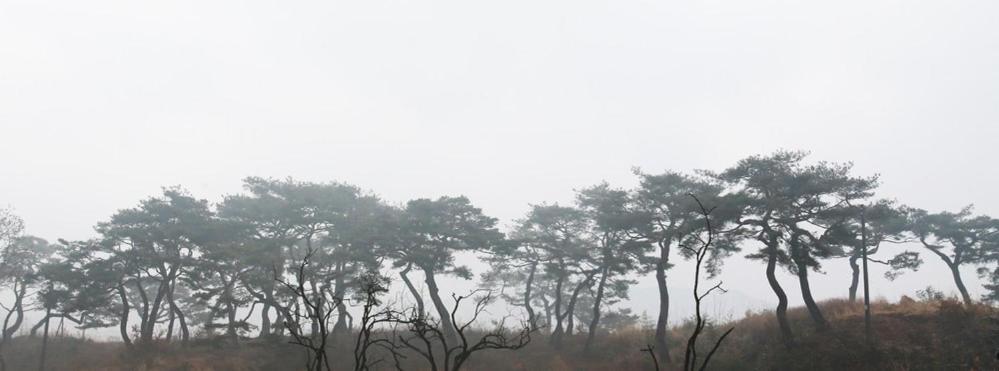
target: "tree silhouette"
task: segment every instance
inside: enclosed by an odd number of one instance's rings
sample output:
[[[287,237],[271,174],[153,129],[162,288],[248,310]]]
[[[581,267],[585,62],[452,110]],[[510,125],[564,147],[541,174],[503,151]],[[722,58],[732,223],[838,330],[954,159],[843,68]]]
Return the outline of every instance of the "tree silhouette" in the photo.
[[[721,281],[702,292],[700,288],[701,281],[700,276],[703,265],[714,247],[715,239],[715,227],[712,223],[711,214],[714,208],[709,209],[705,207],[697,197],[692,194],[690,196],[697,204],[702,215],[704,224],[703,233],[694,237],[699,243],[696,247],[685,244],[679,246],[691,255],[695,263],[693,290],[693,297],[695,305],[695,321],[692,333],[688,339],[684,359],[684,370],[689,371],[706,369],[712,357],[725,339],[735,328],[730,328],[722,334],[708,353],[698,367],[697,341],[706,325],[706,321],[701,312],[702,300],[717,290],[724,292]]]
[[[537,331],[531,324],[525,321],[521,325],[519,331],[511,332],[505,328],[504,321],[500,321],[495,328],[473,338],[471,330],[488,306],[495,298],[492,291],[480,289],[463,296],[452,294],[454,304],[449,310],[447,323],[455,324],[454,330],[456,335],[454,340],[449,339],[441,325],[446,322],[419,316],[415,311],[410,318],[399,322],[408,328],[408,335],[401,335],[398,339],[401,347],[410,349],[426,360],[430,369],[434,371],[440,370],[457,371],[476,353],[486,350],[497,349],[515,350],[523,348],[530,343],[532,334]],[[463,301],[471,298],[474,303],[471,316],[468,320],[462,321],[456,315]]]
[[[651,259],[659,292],[659,313],[657,317],[655,337],[655,346],[649,349],[654,349],[664,362],[670,362],[668,338],[668,326],[670,306],[670,298],[667,279],[667,272],[671,267],[671,252],[674,247],[687,242],[702,230],[703,218],[698,203],[689,195],[693,194],[705,200],[716,200],[723,191],[723,187],[709,179],[699,178],[668,171],[657,175],[647,174],[635,170],[640,179],[640,184],[634,196],[637,209],[646,216],[646,220],[635,232],[653,242],[659,251]],[[710,261],[707,267],[717,267],[717,262],[728,254],[714,253],[709,255]],[[727,244],[723,247],[734,247],[734,244]]]
[[[596,271],[589,260],[594,245],[588,233],[590,225],[584,213],[577,208],[554,205],[533,205],[525,218],[519,221],[512,234],[513,248],[487,258],[493,268],[482,277],[488,285],[524,285],[515,297],[503,296],[509,301],[525,307],[530,323],[538,326],[538,315],[531,305],[531,301],[540,301],[546,312],[547,327],[551,332],[549,340],[553,347],[560,348],[562,339],[569,328],[568,324],[574,316],[575,304],[582,290],[591,284]]]
[[[851,281],[848,292],[848,298],[851,302],[856,300],[860,279],[860,267],[858,262],[862,259],[864,251],[861,226],[861,214],[863,214],[866,231],[866,252],[868,261],[888,266],[890,270],[885,273],[886,278],[893,280],[907,270],[918,270],[922,262],[917,253],[909,251],[900,251],[888,259],[878,259],[874,256],[880,253],[886,244],[898,245],[910,241],[906,233],[908,220],[905,208],[896,206],[893,202],[886,200],[880,200],[868,206],[855,206],[846,212],[856,215],[834,226],[828,235],[835,243],[849,248],[844,255],[848,257],[848,262],[851,268]]]
[[[603,303],[608,282],[615,276],[623,276],[641,268],[640,261],[651,245],[646,241],[636,236],[631,232],[645,220],[640,213],[636,213],[631,207],[629,193],[623,190],[611,188],[608,184],[604,183],[578,191],[577,198],[580,207],[591,221],[591,237],[596,243],[591,258],[597,269],[596,279],[597,283],[587,337],[584,350],[588,351],[592,348],[601,318],[601,307]]]
[[[851,165],[821,162],[811,165],[804,165],[805,152],[780,151],[768,156],[752,156],[740,161],[734,166],[719,174],[719,178],[729,183],[734,190],[732,200],[741,207],[740,227],[745,229],[744,233],[762,243],[764,247],[760,252],[748,257],[767,261],[766,277],[778,300],[776,312],[785,343],[789,348],[794,342],[792,332],[786,316],[788,302],[785,292],[776,279],[775,271],[778,265],[783,265],[798,277],[802,297],[815,326],[822,331],[829,326],[812,295],[808,277],[808,271],[821,269],[820,259],[843,255],[843,248],[830,234],[839,230],[837,226],[852,216],[850,202],[857,203],[871,196],[877,184],[877,177],[861,178],[850,176]]]
[[[123,261],[121,272],[123,276],[121,289],[138,295],[140,302],[137,308],[140,321],[139,341],[144,344],[152,342],[158,320],[170,311],[181,317],[183,340],[187,341],[190,332],[184,321],[184,314],[171,299],[171,293],[180,277],[185,274],[187,268],[194,266],[194,257],[211,237],[213,212],[209,209],[208,201],[195,199],[181,189],[165,189],[161,198],[150,198],[142,201],[137,208],[120,210],[109,221],[98,225],[98,231],[102,236],[105,252],[112,255],[114,259]],[[128,308],[126,294],[122,294],[122,308]]]
[[[344,299],[333,295],[333,291],[328,284],[310,285],[314,281],[310,281],[308,277],[312,275],[311,259],[316,254],[316,249],[308,248],[297,267],[292,270],[292,279],[287,279],[274,270],[274,279],[292,293],[292,299],[277,309],[283,313],[284,320],[283,324],[292,337],[291,343],[306,348],[309,354],[306,364],[306,369],[318,371],[331,370],[327,349],[330,333],[333,325],[331,319],[342,303]],[[307,324],[312,326],[312,332],[305,331]]]
[[[244,191],[212,204],[175,186],[118,212],[96,226],[98,239],[52,243],[24,234],[23,222],[7,210],[0,210],[0,285],[11,294],[3,304],[0,350],[7,352],[13,336],[27,326],[30,334],[44,333],[42,363],[49,354],[48,329],[53,319],[82,329],[116,327],[126,350],[138,352],[151,368],[156,342],[192,345],[192,336],[218,337],[219,343],[239,344],[252,333],[269,341],[290,341],[308,352],[308,369],[327,370],[333,365],[327,350],[352,347],[356,370],[407,365],[407,357],[426,360],[428,369],[454,370],[465,366],[474,353],[490,349],[521,349],[536,332],[547,331],[550,347],[560,352],[575,334],[586,333],[583,351],[593,353],[603,335],[636,324],[638,316],[619,305],[639,279],[656,279],[659,308],[653,341],[643,349],[657,362],[672,366],[669,336],[671,267],[686,262],[695,268],[693,331],[684,352],[684,370],[705,369],[728,332],[723,332],[713,348],[697,345],[709,323],[701,312],[703,300],[722,286],[701,286],[719,273],[724,260],[750,243],[758,245],[747,258],[763,261],[767,280],[777,299],[776,318],[786,348],[796,344],[788,316],[788,296],[777,279],[778,268],[796,276],[809,318],[820,333],[830,326],[814,298],[809,277],[831,259],[843,258],[851,265],[849,299],[855,301],[860,284],[860,264],[885,264],[888,279],[921,266],[920,253],[903,249],[902,243],[916,242],[946,263],[965,304],[974,302],[959,269],[976,266],[987,290],[982,301],[999,302],[999,220],[965,210],[935,213],[873,198],[879,179],[852,175],[850,163],[807,162],[805,152],[780,151],[746,158],[723,171],[636,173],[638,186],[620,189],[605,182],[576,191],[574,204],[537,203],[509,229],[509,239],[497,227],[497,222],[464,197],[419,198],[396,207],[350,184],[252,177],[244,179]],[[472,260],[490,267],[481,276],[481,289],[465,296],[442,296],[444,276],[472,279]],[[506,317],[493,327],[482,327],[482,313],[499,298],[523,313],[519,326],[505,328]],[[411,308],[382,301],[395,274],[413,301]],[[470,320],[457,314],[472,303]]]
[[[396,267],[417,268],[423,272],[429,296],[441,322],[441,329],[451,342],[456,340],[456,335],[447,307],[441,298],[437,278],[438,274],[452,274],[462,278],[471,278],[471,272],[465,267],[454,265],[454,253],[462,251],[489,250],[503,244],[503,234],[495,229],[496,220],[482,214],[481,210],[472,206],[466,197],[442,197],[436,200],[420,199],[410,201],[399,219],[398,234],[398,245],[394,251]],[[421,304],[422,298],[404,275],[415,300]]]
[[[957,213],[943,212],[933,214],[919,209],[912,210],[910,214],[910,230],[924,247],[943,261],[951,272],[954,281],[966,305],[973,302],[959,270],[962,265],[971,265],[983,263],[995,257],[995,251],[999,250],[999,220],[986,216],[972,216],[972,209],[969,205]]]

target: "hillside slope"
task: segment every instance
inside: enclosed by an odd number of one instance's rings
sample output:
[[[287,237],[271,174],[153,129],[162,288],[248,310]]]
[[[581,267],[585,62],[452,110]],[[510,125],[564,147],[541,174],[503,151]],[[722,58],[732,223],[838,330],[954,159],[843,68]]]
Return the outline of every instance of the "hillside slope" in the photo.
[[[966,307],[952,300],[918,301],[904,298],[898,303],[877,302],[873,306],[873,326],[875,341],[871,347],[865,346],[862,305],[841,300],[825,301],[821,306],[832,327],[827,332],[816,332],[804,308],[794,308],[789,313],[798,345],[787,351],[781,341],[772,312],[751,313],[741,320],[709,328],[703,340],[705,346],[710,345],[721,330],[735,327],[708,369],[721,370],[994,370],[999,367],[995,357],[999,344],[999,309],[985,306]],[[299,348],[286,344],[248,341],[239,346],[224,345],[217,341],[202,339],[185,349],[174,345],[159,345],[145,355],[127,354],[119,343],[103,343],[71,338],[53,338],[50,342],[47,370],[299,370],[303,354]],[[582,335],[570,338],[561,352],[548,347],[545,336],[536,336],[532,345],[518,351],[490,351],[476,354],[468,365],[468,370],[654,370],[651,359],[639,350],[652,340],[650,329],[633,328],[604,335],[596,348],[584,355],[580,350],[584,339]],[[40,338],[21,337],[6,346],[3,353],[9,371],[38,369]],[[684,325],[673,329],[673,362],[661,364],[663,370],[679,369],[687,330]],[[351,369],[351,344],[344,344],[331,351],[338,369]],[[427,369],[416,357],[410,357],[402,362],[407,370]],[[381,369],[391,369],[386,361]]]

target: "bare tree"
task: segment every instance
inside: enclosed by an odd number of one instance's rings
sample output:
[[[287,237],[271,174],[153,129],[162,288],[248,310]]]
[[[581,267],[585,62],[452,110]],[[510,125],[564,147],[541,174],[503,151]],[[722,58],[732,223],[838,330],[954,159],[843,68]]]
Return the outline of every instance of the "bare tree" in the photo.
[[[999,220],[986,215],[973,215],[973,207],[969,205],[958,212],[950,212],[930,213],[924,210],[914,209],[910,211],[910,220],[908,229],[927,250],[941,259],[952,273],[954,282],[965,304],[971,305],[973,300],[961,275],[960,266],[978,265],[989,261],[999,246]]]
[[[645,348],[640,349],[641,352],[644,352],[649,354],[650,358],[651,358],[656,371],[660,371],[660,367],[658,359],[656,356],[656,351],[654,346],[650,344],[647,344]]]
[[[699,366],[697,365],[698,359],[696,344],[706,325],[707,321],[701,313],[701,306],[703,299],[715,291],[726,291],[721,287],[722,282],[717,283],[704,292],[700,292],[700,276],[703,262],[711,249],[714,242],[715,236],[710,215],[713,209],[707,209],[695,195],[689,195],[696,201],[701,211],[705,224],[705,232],[706,236],[697,247],[681,245],[682,248],[688,251],[694,256],[695,266],[693,296],[695,303],[695,326],[692,333],[688,339],[684,360],[684,371],[705,370],[710,360],[726,337],[733,331],[734,327],[730,328],[719,337],[710,351]]]
[[[399,360],[406,357],[398,351],[399,347],[394,341],[395,336],[381,337],[373,336],[380,326],[397,325],[403,317],[403,313],[394,310],[388,305],[381,310],[377,309],[382,303],[378,296],[388,292],[388,283],[385,278],[374,272],[361,277],[359,297],[362,303],[362,311],[360,327],[355,338],[354,357],[354,371],[366,371],[385,359],[369,359],[369,352],[372,348],[377,347],[386,350],[393,358],[397,369],[401,369]]]
[[[331,369],[326,351],[333,315],[342,303],[342,298],[335,297],[328,286],[306,286],[308,267],[316,250],[309,248],[294,273],[295,281],[290,282],[279,276],[277,268],[274,268],[274,279],[293,293],[293,298],[289,303],[279,306],[278,310],[283,314],[284,326],[292,336],[290,343],[306,348],[310,354],[306,362],[306,369],[317,371],[327,371]],[[303,324],[311,324],[314,330],[309,333],[305,333]]]
[[[495,298],[492,290],[478,289],[465,296],[452,294],[454,304],[450,311],[449,323],[456,324],[457,344],[450,342],[441,326],[442,321],[417,315],[401,322],[408,327],[409,336],[402,336],[398,338],[400,345],[415,352],[425,359],[432,371],[444,370],[457,371],[477,352],[492,349],[518,350],[530,343],[532,334],[539,330],[528,321],[523,322],[519,331],[511,332],[506,329],[503,320],[499,321],[494,329],[486,332],[473,342],[472,327],[486,308]],[[475,306],[470,319],[463,322],[458,321],[456,314],[463,301],[479,293],[484,294],[474,298]]]

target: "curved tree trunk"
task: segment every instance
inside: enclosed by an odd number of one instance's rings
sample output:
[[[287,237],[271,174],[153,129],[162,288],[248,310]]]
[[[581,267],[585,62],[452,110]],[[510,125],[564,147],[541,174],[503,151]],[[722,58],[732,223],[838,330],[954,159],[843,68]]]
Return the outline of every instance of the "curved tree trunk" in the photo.
[[[828,325],[811,293],[808,277],[809,267],[806,262],[805,257],[806,252],[803,249],[798,235],[793,235],[790,242],[791,255],[796,267],[796,271],[803,300],[811,318],[818,330],[822,331],[827,329]]]
[[[144,343],[148,343],[152,342],[155,331],[156,324],[158,319],[164,302],[168,294],[173,287],[173,283],[176,278],[179,266],[175,265],[168,270],[164,270],[165,273],[162,277],[157,287],[156,294],[153,300],[148,319],[145,326],[142,330],[141,336]]]
[[[227,300],[227,332],[226,334],[229,340],[233,344],[238,344],[238,333],[236,329],[236,311],[237,309],[233,302],[231,294]]]
[[[12,337],[17,330],[23,320],[23,298],[25,294],[24,285],[19,280],[15,280],[14,283],[13,291],[15,295],[15,302],[12,308],[9,310],[4,319],[2,328],[0,328],[2,335],[0,335],[0,352],[2,354],[3,347]],[[5,360],[0,353],[0,370],[1,371],[6,371],[7,369]],[[18,315],[15,324],[17,326],[11,326],[10,321],[13,315]]]
[[[544,306],[545,316],[545,321],[544,326],[546,331],[551,331],[550,327],[552,322],[552,304],[549,300],[546,295],[538,296],[542,302]]]
[[[419,317],[425,317],[425,306],[423,298],[415,286],[409,278],[408,275],[412,267],[412,264],[408,264],[400,273],[400,276],[410,292],[414,299],[416,303]]]
[[[456,330],[450,318],[450,313],[447,307],[442,300],[439,294],[439,288],[436,282],[434,274],[432,270],[424,268],[425,280],[428,288],[428,292],[431,299],[440,318],[440,323],[443,331],[449,343],[454,343],[457,339]]]
[[[955,283],[962,297],[963,302],[968,305],[972,304],[972,300],[964,283],[959,270],[960,265],[962,261],[961,250],[956,250],[954,259],[952,259],[942,252],[925,241],[922,241],[923,245],[930,251],[942,259],[951,271]]]
[[[132,348],[132,342],[128,333],[128,320],[130,312],[130,307],[126,292],[123,283],[117,287],[117,291],[122,304],[122,310],[119,319],[119,331],[123,342],[126,346],[126,348]]]
[[[860,255],[855,254],[850,257],[849,262],[851,268],[852,276],[851,280],[851,284],[849,288],[849,302],[855,302],[857,298],[857,293],[859,285],[860,270],[857,262],[860,258]]]
[[[234,294],[236,277],[235,276],[230,280],[223,273],[219,272],[219,277],[224,286],[223,291],[219,300],[224,300],[226,319],[226,330],[225,335],[231,344],[238,344],[238,333],[236,327],[236,305],[234,305]],[[214,309],[212,312],[215,313]]]
[[[560,349],[562,345],[562,340],[565,329],[563,325],[565,317],[562,313],[562,290],[566,279],[564,274],[559,274],[555,286],[555,297],[553,306],[555,314],[555,327],[548,342],[556,349]],[[564,264],[559,266],[564,268]]]
[[[167,328],[166,339],[167,343],[171,342],[173,337],[174,327],[176,320],[176,313],[173,309],[172,305],[173,301],[173,297],[175,290],[176,286],[176,282],[174,282],[169,289],[167,295],[168,305],[170,305],[168,312],[168,324]]]
[[[794,346],[793,334],[790,327],[787,317],[788,300],[786,294],[777,280],[775,276],[777,259],[776,248],[773,246],[768,248],[768,259],[766,273],[768,282],[778,299],[778,305],[776,309],[776,315],[781,332],[784,344],[789,349]]]
[[[187,324],[185,315],[184,314],[178,305],[177,305],[172,293],[168,296],[168,304],[171,310],[178,322],[181,332],[181,341],[183,346],[187,346],[190,336],[190,331]]]
[[[171,308],[168,312],[168,324],[165,339],[166,342],[169,343],[172,341],[173,336],[173,332],[176,320],[175,316],[175,312]]]
[[[278,336],[284,336],[285,331],[287,330],[284,324],[285,319],[284,316],[284,312],[278,309],[276,312],[275,323],[279,325],[274,327],[273,333]]]
[[[151,318],[149,300],[144,287],[143,286],[141,278],[138,278],[134,280],[137,291],[142,302],[142,306],[139,312],[139,317],[140,321],[139,326],[139,338],[138,340],[139,344],[146,343],[145,338],[145,330],[148,325],[148,322],[156,320]]]
[[[321,334],[321,329],[327,325],[325,323],[321,323],[322,315],[309,306],[305,306],[305,309],[308,314],[308,317],[311,321],[311,333],[313,338]],[[313,303],[323,303],[325,292],[319,289],[319,284],[313,279],[309,281],[311,290],[312,300]],[[324,342],[327,339],[323,338]]]
[[[527,280],[525,285],[524,302],[525,309],[528,315],[529,325],[532,331],[537,328],[536,317],[535,313],[531,305],[532,295],[532,288],[535,275],[537,267],[537,263],[535,261],[531,266]]]
[[[656,265],[656,277],[659,294],[659,314],[657,320],[655,336],[656,350],[661,360],[666,363],[670,362],[668,342],[668,325],[670,305],[669,300],[669,291],[667,285],[666,272],[669,262],[669,253],[670,247],[668,242],[660,242],[660,258]]]
[[[668,329],[669,305],[669,293],[666,280],[665,268],[663,262],[657,263],[656,274],[656,278],[659,291],[659,314],[657,319],[655,336],[656,350],[659,356],[664,362],[669,363],[670,361],[668,343]]]
[[[261,324],[260,331],[257,338],[264,338],[271,334],[271,320],[269,315],[271,307],[269,302],[262,303],[261,316]]]
[[[348,330],[347,317],[347,308],[343,300],[339,300],[336,306],[337,308],[337,319],[331,332],[334,336],[334,342],[340,334]],[[346,291],[345,281],[343,275],[345,267],[341,262],[337,268],[338,272],[334,281],[334,297],[342,299],[344,298]]]
[[[37,336],[38,331],[43,328],[48,321],[53,317],[58,317],[50,313],[49,312],[33,326],[30,328],[29,335],[31,337]]]
[[[23,322],[24,317],[23,300],[26,294],[26,285],[20,280],[15,280],[15,286],[14,290],[15,296],[15,302],[12,308],[5,317],[2,338],[4,342],[9,341],[20,327]],[[15,319],[13,324],[9,324],[9,320],[13,314]]]
[[[337,335],[348,331],[350,327],[348,321],[349,314],[346,305],[342,300],[336,304],[337,310],[337,319],[332,330],[332,334]],[[344,293],[340,292],[341,293],[335,293],[336,297],[341,298]]]
[[[577,285],[572,294],[568,303],[566,313],[562,316],[566,317],[566,327],[565,334],[571,336],[574,332],[575,304],[576,306],[577,299],[583,288],[589,286],[592,282],[592,280],[596,273],[596,271],[587,274],[585,279]]]
[[[808,267],[802,263],[797,263],[798,277],[803,300],[805,303],[811,317],[818,330],[825,330],[828,328],[828,324],[821,312],[810,291],[810,284],[808,280]]]
[[[275,305],[275,301],[273,295],[274,286],[265,286],[259,291],[254,290],[252,286],[243,280],[243,286],[256,300],[256,302],[261,303],[262,307],[260,315],[260,330],[257,336],[258,339],[266,339],[275,332],[270,315],[271,310]],[[279,321],[274,323],[280,325]]]
[[[273,285],[268,285],[265,289],[265,298],[261,314],[261,330],[260,337],[271,335],[274,331],[271,320],[270,314],[273,302],[275,302]],[[281,323],[280,311],[278,309],[278,313],[274,323],[278,328],[282,328]]]
[[[963,302],[967,305],[971,305],[973,302],[971,297],[964,283],[960,273],[958,264],[948,264],[948,268],[949,267],[956,285],[962,297]]]
[[[571,336],[575,334],[575,313],[576,307],[574,302],[567,305],[566,311],[564,315],[566,324],[565,326],[564,335]]]
[[[601,312],[600,308],[604,293],[605,286],[609,275],[609,270],[606,265],[601,272],[601,278],[598,285],[596,294],[594,298],[594,302],[592,314],[592,319],[589,325],[589,331],[587,335],[587,339],[584,347],[584,351],[589,351],[592,347],[593,341],[594,341],[599,323]]]
[[[179,325],[181,332],[181,340],[182,344],[186,346],[188,344],[190,337],[190,330],[186,321],[186,317],[179,307],[175,303],[171,303],[172,308],[175,312]]]

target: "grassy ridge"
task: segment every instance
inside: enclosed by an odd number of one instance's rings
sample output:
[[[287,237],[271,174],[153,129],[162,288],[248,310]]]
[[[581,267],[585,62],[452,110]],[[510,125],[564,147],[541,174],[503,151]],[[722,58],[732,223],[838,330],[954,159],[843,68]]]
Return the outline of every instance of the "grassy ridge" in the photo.
[[[789,351],[783,347],[772,312],[753,313],[740,320],[710,328],[704,340],[706,346],[726,327],[737,327],[714,359],[711,369],[728,370],[992,370],[999,368],[995,355],[999,342],[999,311],[989,306],[965,306],[953,300],[918,301],[904,298],[898,303],[877,302],[873,305],[876,340],[873,347],[866,347],[864,338],[862,305],[841,300],[827,301],[821,304],[832,328],[826,332],[816,333],[804,308],[791,309],[789,315],[797,337],[797,347]],[[52,338],[47,370],[294,370],[300,368],[303,355],[300,349],[287,344],[247,341],[239,346],[226,345],[214,340],[197,340],[190,348],[160,344],[143,354],[130,354],[118,343],[106,343],[70,338]],[[592,352],[581,354],[583,336],[569,338],[563,351],[556,351],[548,346],[544,336],[538,336],[530,346],[517,352],[497,351],[476,354],[468,365],[470,370],[652,370],[651,358],[638,350],[652,341],[651,329],[631,328],[604,335]],[[40,338],[21,337],[15,339],[3,351],[9,370],[36,370]],[[677,369],[682,360],[682,338],[688,333],[686,325],[673,329],[673,363],[662,365],[665,370]],[[330,351],[341,369],[350,369],[352,344],[343,344]],[[424,368],[417,358],[411,357],[403,362],[406,369],[419,370]],[[386,362],[382,369],[392,369]]]

